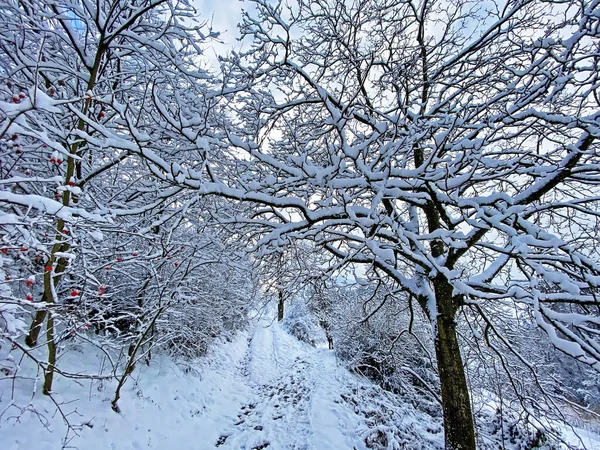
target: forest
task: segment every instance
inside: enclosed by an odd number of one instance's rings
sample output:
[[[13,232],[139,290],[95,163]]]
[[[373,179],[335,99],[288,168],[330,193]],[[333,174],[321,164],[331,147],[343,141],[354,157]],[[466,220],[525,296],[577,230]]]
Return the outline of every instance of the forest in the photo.
[[[124,444],[130,430],[122,426],[120,448],[355,449],[600,449],[600,100],[600,0],[246,0],[241,6],[236,43],[219,54],[209,54],[213,44],[225,45],[221,31],[213,27],[209,10],[193,0],[2,0],[0,10],[0,448],[5,431],[13,448],[109,448],[105,441],[87,445],[79,439],[102,428],[90,416],[129,417],[148,373],[166,364],[184,380],[197,375],[202,388],[224,390],[221,408],[249,433],[202,431],[185,443],[168,440],[129,447]],[[60,434],[59,444],[22,444],[28,435]],[[84,402],[95,401],[98,413],[78,413]],[[309,428],[298,428],[299,416],[310,409]],[[344,422],[342,437],[333,442],[337,424]],[[72,388],[86,397],[68,400]],[[262,423],[268,411],[275,426]],[[232,386],[249,396],[242,402]]]

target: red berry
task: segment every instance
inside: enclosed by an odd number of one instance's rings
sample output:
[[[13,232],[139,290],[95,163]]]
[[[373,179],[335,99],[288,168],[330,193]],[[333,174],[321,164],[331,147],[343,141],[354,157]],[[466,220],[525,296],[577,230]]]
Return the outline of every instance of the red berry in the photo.
[[[84,326],[85,331],[88,331],[90,326],[89,322],[88,324],[87,322]]]
[[[56,160],[57,165],[58,164],[62,164],[63,160],[59,158],[59,159]]]
[[[2,250],[1,248],[1,252],[4,254],[7,254],[8,253],[8,249],[7,248],[3,248]]]
[[[112,267],[108,266],[104,269],[108,271],[112,269],[110,268]]]
[[[44,236],[47,237],[50,235],[48,233],[44,233]]]
[[[11,138],[14,142],[15,141],[18,139],[18,135],[15,134],[11,136]]]
[[[179,264],[176,262],[174,264],[175,269],[176,268],[177,268]]]
[[[97,295],[100,297],[104,296],[103,295],[103,292],[101,292]]]
[[[8,281],[12,278],[8,275],[6,275],[5,278],[6,281]]]
[[[60,199],[62,198],[62,194],[61,193],[57,193],[55,196],[56,199]]]
[[[13,103],[18,103],[20,99],[19,96],[15,95],[13,95],[12,98]]]
[[[75,186],[75,182],[71,180],[71,181],[68,182],[68,185],[72,187]]]
[[[104,111],[100,111],[100,113],[98,115],[99,118],[101,118],[105,117],[105,115]]]
[[[28,250],[28,248],[24,247],[23,247],[19,250],[22,252],[27,252]]]
[[[32,173],[28,170],[26,172],[25,170],[25,175],[28,176]]]
[[[42,148],[47,148],[47,146],[48,145],[44,144],[43,143]]]
[[[31,301],[33,300],[33,295],[30,293],[29,292],[26,296],[26,300]]]
[[[138,253],[134,253],[136,252],[132,253],[133,258],[134,257],[137,257],[138,255]]]
[[[181,247],[182,251],[185,247],[183,244]]]
[[[52,266],[46,266],[44,270],[47,272],[51,272],[52,270]]]
[[[34,282],[31,280],[27,280],[26,282],[26,286],[29,286],[27,287],[33,286]]]
[[[119,261],[119,262],[123,260],[123,258],[121,257],[117,257],[116,260]]]
[[[49,161],[52,163],[56,163],[56,159],[53,157],[51,157]]]
[[[18,147],[15,151],[15,154],[19,155],[23,153],[22,152]]]
[[[24,99],[26,97],[24,93],[20,92],[22,93],[19,93],[19,97],[20,99]]]
[[[71,297],[75,297],[79,295],[79,291],[75,289],[71,291],[70,295]]]
[[[63,234],[67,235],[69,234],[69,230],[67,229],[63,229],[62,232]]]
[[[99,290],[101,291],[105,291],[106,289],[107,288],[103,285],[101,285],[100,287],[99,285]]]

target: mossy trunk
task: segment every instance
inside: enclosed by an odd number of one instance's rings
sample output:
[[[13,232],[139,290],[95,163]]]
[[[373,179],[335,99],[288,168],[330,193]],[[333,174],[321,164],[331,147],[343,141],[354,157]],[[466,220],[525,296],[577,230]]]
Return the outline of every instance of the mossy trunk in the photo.
[[[45,372],[44,380],[43,393],[46,395],[50,395],[52,393],[52,389],[54,370],[56,362],[56,353],[57,355],[54,328],[54,318],[52,312],[50,312],[46,315],[48,316],[47,323],[47,336],[48,358],[48,365]]]
[[[441,391],[445,436],[445,450],[476,450],[475,439],[475,432],[471,406],[470,397],[457,336],[455,317],[458,309],[458,299],[452,296],[452,288],[448,282],[438,280],[434,283],[436,295],[436,303],[438,308],[436,322],[437,327],[435,342],[436,355],[441,387]]]
[[[46,263],[46,267],[52,267],[52,271],[46,271],[44,277],[44,290],[42,298],[42,302],[50,305],[54,303],[50,283],[54,283],[54,288],[58,285],[68,264],[68,260],[64,258],[57,258],[56,253],[65,253],[69,251],[71,247],[67,239],[64,238],[63,234],[66,224],[64,220],[58,219],[56,226],[56,242],[53,246],[49,259]],[[66,160],[67,164],[67,168],[64,177],[64,184],[67,185],[70,180],[74,177],[76,171],[81,164],[79,153],[82,145],[82,141],[76,140],[70,147],[70,153]],[[46,310],[38,310],[35,315],[27,335],[24,342],[30,347],[36,346],[38,339],[46,314]],[[94,64],[91,70],[86,91],[92,90],[95,86],[101,63],[105,49],[104,45],[100,43],[97,50]],[[62,204],[66,207],[70,206],[71,200],[77,200],[70,190],[65,190],[62,199]],[[86,98],[82,110],[82,114],[86,115],[90,108],[92,102],[90,98]],[[81,131],[85,129],[86,123],[83,119],[79,119],[77,123],[77,130]],[[57,262],[56,268],[53,267],[55,262]],[[80,182],[79,187],[84,187]],[[54,10],[58,15],[58,10]]]
[[[41,331],[42,325],[44,320],[46,316],[46,311],[41,309],[36,312],[28,333],[25,338],[25,342],[29,347],[33,347],[37,345],[38,338]],[[45,302],[46,300],[43,295],[42,302]]]

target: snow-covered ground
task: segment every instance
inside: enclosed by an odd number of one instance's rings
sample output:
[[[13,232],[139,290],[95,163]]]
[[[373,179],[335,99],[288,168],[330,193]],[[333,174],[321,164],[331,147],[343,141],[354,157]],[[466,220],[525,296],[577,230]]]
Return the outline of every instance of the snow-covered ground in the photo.
[[[140,364],[123,390],[119,415],[110,408],[115,382],[65,379],[59,376],[55,385],[55,399],[60,402],[77,434],[71,432],[65,442],[66,427],[54,404],[39,391],[31,402],[33,381],[20,380],[14,386],[7,378],[0,382],[0,448],[7,450],[36,450],[74,448],[89,450],[122,449],[200,450],[205,449],[264,449],[365,450],[369,448],[397,448],[432,449],[441,448],[443,439],[440,419],[436,420],[349,372],[338,364],[332,351],[300,342],[283,330],[278,324],[262,317],[249,332],[239,334],[233,341],[216,344],[207,357],[187,366],[177,365],[168,357],[156,357],[150,366]],[[86,343],[65,353],[60,365],[63,369],[75,372],[102,365],[102,352]],[[24,361],[22,375],[32,374]]]
[[[365,439],[374,433],[385,433],[386,429],[379,430],[364,417],[371,415],[368,407],[361,406],[356,393],[367,388],[369,384],[338,365],[332,351],[309,346],[286,333],[278,324],[262,318],[248,334],[240,333],[232,342],[222,342],[214,347],[207,357],[185,368],[166,357],[157,357],[149,367],[140,364],[124,389],[118,414],[111,410],[110,403],[114,394],[115,382],[74,380],[58,377],[55,386],[56,397],[78,434],[69,433],[67,448],[94,449],[262,449],[318,449],[323,450],[366,449]],[[6,450],[29,449],[59,449],[64,443],[66,428],[53,403],[39,392],[31,399],[34,381],[21,380],[14,386],[6,379],[0,382],[1,448]],[[59,363],[64,370],[75,372],[101,366],[102,352],[87,344],[71,348]],[[431,436],[431,443],[440,444],[441,436],[439,428]],[[32,375],[25,360],[21,374]],[[407,421],[419,422],[408,416]]]

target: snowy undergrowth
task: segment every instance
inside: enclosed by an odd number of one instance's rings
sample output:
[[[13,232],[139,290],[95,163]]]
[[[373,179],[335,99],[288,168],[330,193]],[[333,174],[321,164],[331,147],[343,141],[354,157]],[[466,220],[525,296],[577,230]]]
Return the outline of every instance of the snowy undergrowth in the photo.
[[[493,393],[485,392],[476,397],[475,417],[477,424],[479,446],[483,449],[493,449],[530,450],[536,449],[545,450],[570,448],[575,449],[600,449],[600,423],[593,420],[583,421],[575,411],[565,407],[561,412],[566,417],[561,421],[528,415],[517,405],[511,405],[513,409],[509,408],[505,398],[504,405]]]
[[[2,447],[7,450],[28,449],[58,449],[63,446],[88,450],[153,448],[158,449],[181,448],[213,448],[198,443],[199,435],[208,440],[216,439],[214,430],[225,425],[227,408],[234,408],[240,400],[234,379],[223,377],[225,367],[232,364],[243,355],[246,338],[239,334],[232,342],[221,342],[218,346],[218,355],[213,351],[201,362],[186,367],[176,364],[170,357],[157,355],[149,366],[140,363],[123,389],[120,402],[121,414],[113,412],[110,404],[117,384],[115,380],[75,380],[58,376],[54,386],[54,398],[60,405],[74,429],[69,432],[53,401],[40,393],[41,381],[34,367],[25,359],[19,372],[21,376],[13,385],[9,378],[0,380],[0,399]],[[74,373],[99,373],[106,362],[102,351],[88,344],[71,346],[60,361],[60,369]],[[208,418],[204,412],[215,408]]]

